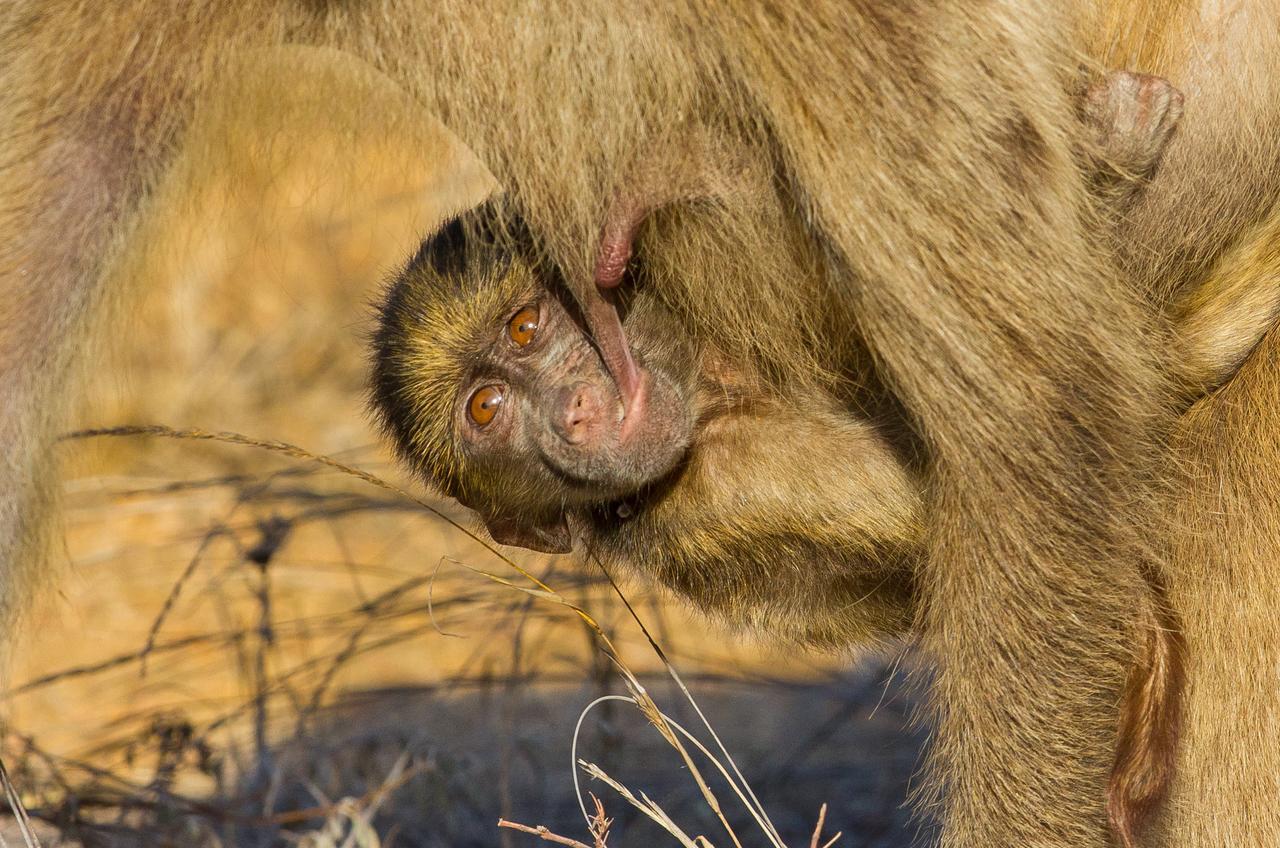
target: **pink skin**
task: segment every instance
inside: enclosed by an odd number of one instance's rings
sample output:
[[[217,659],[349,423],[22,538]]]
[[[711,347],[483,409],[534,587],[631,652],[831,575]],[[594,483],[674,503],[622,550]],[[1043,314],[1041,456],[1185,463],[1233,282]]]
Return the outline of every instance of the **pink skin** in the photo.
[[[601,237],[601,244],[593,276],[594,288],[580,305],[590,334],[599,348],[600,354],[622,397],[627,422],[643,417],[647,375],[636,363],[626,339],[612,292],[621,283],[630,257],[635,234],[646,213],[645,209],[625,206],[610,212]],[[631,428],[624,422],[623,439]]]
[[[643,415],[643,407],[645,374],[635,361],[625,336],[617,308],[607,290],[596,286],[581,305],[588,331],[598,348],[602,359],[619,390],[624,406],[624,414],[629,418]]]

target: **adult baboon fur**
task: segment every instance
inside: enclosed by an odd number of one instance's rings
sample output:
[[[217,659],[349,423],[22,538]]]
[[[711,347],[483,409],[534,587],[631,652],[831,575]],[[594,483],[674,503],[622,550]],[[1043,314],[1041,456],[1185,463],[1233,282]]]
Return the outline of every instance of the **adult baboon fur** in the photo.
[[[917,630],[938,667],[930,700],[936,730],[928,771],[947,846],[1106,844],[1105,785],[1115,746],[1116,701],[1154,605],[1146,575],[1162,570],[1170,406],[1160,310],[1216,274],[1262,283],[1275,268],[1256,259],[1277,198],[1275,2],[1230,5],[1124,1],[1080,9],[1038,0],[988,2],[624,3],[589,0],[554,8],[497,2],[191,2],[157,13],[154,3],[11,2],[0,25],[0,280],[1,442],[7,445],[0,498],[0,557],[6,564],[5,604],[15,604],[46,477],[60,384],[108,296],[103,280],[138,224],[163,213],[151,195],[205,95],[246,51],[310,44],[350,52],[386,74],[471,146],[506,188],[581,302],[589,302],[601,223],[641,168],[658,171],[690,127],[711,129],[723,143],[716,160],[751,163],[770,172],[782,223],[732,199],[686,209],[645,236],[644,261],[681,272],[663,277],[662,296],[705,338],[783,384],[806,380],[833,327],[844,328],[850,369],[869,368],[902,407],[926,470],[927,535]],[[1245,507],[1265,470],[1237,467],[1267,438],[1269,409],[1224,408],[1215,396],[1196,411],[1177,443],[1204,481],[1178,482],[1196,539],[1179,531],[1170,577],[1176,598],[1195,622],[1188,763],[1165,827],[1176,844],[1209,845],[1223,832],[1249,841],[1280,830],[1260,790],[1280,769],[1249,727],[1275,731],[1272,703],[1230,676],[1234,650],[1255,657],[1277,626],[1215,607],[1223,581],[1246,592],[1275,582],[1261,572],[1274,545],[1269,520],[1240,512],[1212,530],[1222,564],[1202,597],[1185,554],[1204,555],[1203,511]],[[1081,128],[1068,93],[1083,64],[1154,72],[1170,79],[1195,103],[1152,186],[1127,214],[1121,277],[1103,243],[1078,158]],[[1247,365],[1222,396],[1268,392],[1272,375]],[[1217,756],[1252,768],[1222,779],[1207,764]],[[1227,704],[1225,741],[1209,717],[1216,698]],[[1210,823],[1195,813],[1198,800],[1215,805]]]
[[[372,344],[371,408],[406,463],[437,491],[471,506],[496,541],[559,554],[574,547],[656,577],[704,609],[743,625],[799,641],[843,649],[906,631],[912,619],[912,585],[925,527],[919,479],[902,422],[866,413],[878,405],[863,384],[827,392],[808,382],[795,391],[771,390],[749,362],[731,361],[690,334],[688,324],[661,303],[661,285],[644,263],[629,262],[638,230],[666,205],[726,200],[768,203],[770,176],[738,162],[732,174],[688,153],[632,180],[630,208],[602,235],[609,273],[620,285],[626,338],[648,371],[662,374],[663,408],[642,411],[658,428],[625,431],[620,397],[580,326],[582,317],[564,310],[564,281],[553,267],[537,264],[538,236],[518,221],[506,240],[495,229],[508,217],[508,199],[497,193],[433,231],[387,289]],[[1080,103],[1097,144],[1088,146],[1099,203],[1114,207],[1132,202],[1155,169],[1182,112],[1182,95],[1162,79],[1118,71],[1089,86]],[[1196,331],[1180,333],[1190,346],[1218,346],[1241,328],[1216,326],[1215,318],[1257,324],[1250,304],[1182,317]],[[839,369],[849,354],[826,339],[825,367]],[[713,140],[699,133],[684,150],[716,150]],[[1211,379],[1173,364],[1190,385]],[[484,396],[483,422],[471,406]]]
[[[916,613],[914,585],[925,525],[917,467],[909,461],[892,413],[867,418],[868,398],[833,396],[810,384],[793,393],[769,391],[747,363],[733,362],[689,336],[688,327],[661,305],[643,264],[630,263],[624,288],[625,334],[646,370],[661,377],[658,430],[624,432],[618,401],[585,336],[559,303],[565,294],[558,273],[535,262],[535,236],[520,227],[515,246],[497,244],[492,223],[502,215],[503,198],[493,197],[434,232],[388,289],[372,346],[372,406],[403,460],[433,488],[473,508],[496,541],[556,553],[574,549],[658,580],[708,612],[770,636],[840,649],[906,633]],[[1114,828],[1129,841],[1166,788],[1176,741],[1183,656],[1180,627],[1166,609],[1164,620],[1148,634],[1148,650],[1127,687],[1109,803]],[[1262,335],[1255,297],[1226,305],[1227,289],[1177,319],[1182,351],[1250,350]],[[1098,124],[1122,152],[1139,150],[1164,132],[1164,114],[1143,125],[1125,123],[1146,102],[1132,98],[1134,75],[1111,74],[1120,84],[1119,127]],[[1196,355],[1174,368],[1188,387],[1214,384],[1219,372]],[[1099,194],[1102,202],[1129,202],[1140,187],[1109,186]],[[499,405],[481,422],[467,409],[484,392]],[[1164,599],[1163,582],[1152,587]]]

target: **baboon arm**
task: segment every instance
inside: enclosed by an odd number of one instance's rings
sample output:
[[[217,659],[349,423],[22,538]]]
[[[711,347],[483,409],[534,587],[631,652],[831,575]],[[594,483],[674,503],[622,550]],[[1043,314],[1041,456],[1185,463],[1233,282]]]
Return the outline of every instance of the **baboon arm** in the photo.
[[[659,579],[690,597],[700,608],[714,611],[735,623],[767,629],[772,636],[841,650],[858,649],[886,636],[904,634],[911,622],[911,580],[924,534],[918,485],[881,437],[867,422],[843,411],[754,402],[748,412],[732,411],[709,423],[699,437],[697,448],[674,484],[632,518],[624,518],[618,530],[601,534],[603,551],[641,571],[656,571]]]
[[[1177,340],[1175,370],[1179,375],[1186,399],[1193,401],[1223,384],[1233,375],[1280,316],[1280,244],[1280,210],[1276,210],[1220,259],[1208,281],[1194,291],[1176,310],[1175,320]]]
[[[1119,695],[1133,643],[1133,613],[1146,598],[1141,572],[1146,545],[1133,528],[1150,527],[1139,515],[1162,427],[1157,370],[1148,359],[1142,311],[1091,250],[1085,182],[1070,154],[1076,120],[1052,63],[1055,13],[1050,7],[992,10],[965,3],[929,7],[929,26],[939,42],[914,36],[922,25],[910,9],[825,18],[798,39],[784,14],[753,43],[741,67],[772,119],[821,239],[825,238],[858,322],[929,452],[930,540],[920,585],[922,641],[940,666],[932,696],[937,730],[929,764],[940,787],[944,846],[1102,846],[1108,842],[1104,788],[1114,749]],[[830,61],[845,41],[869,43],[875,67],[896,66],[894,75],[850,76],[850,68]],[[795,66],[812,74],[802,86],[786,79]]]

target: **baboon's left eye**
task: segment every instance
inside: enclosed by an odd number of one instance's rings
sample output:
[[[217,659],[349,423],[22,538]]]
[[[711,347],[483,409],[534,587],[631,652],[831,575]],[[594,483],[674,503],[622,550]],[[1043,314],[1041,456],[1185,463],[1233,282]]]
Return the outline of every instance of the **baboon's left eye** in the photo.
[[[508,327],[509,336],[514,343],[521,347],[526,346],[532,342],[538,329],[540,315],[536,306],[530,306],[522,309],[510,320]]]
[[[471,397],[468,403],[468,413],[470,418],[475,425],[482,428],[489,424],[497,414],[499,408],[505,400],[504,392],[501,386],[489,385],[478,389]]]

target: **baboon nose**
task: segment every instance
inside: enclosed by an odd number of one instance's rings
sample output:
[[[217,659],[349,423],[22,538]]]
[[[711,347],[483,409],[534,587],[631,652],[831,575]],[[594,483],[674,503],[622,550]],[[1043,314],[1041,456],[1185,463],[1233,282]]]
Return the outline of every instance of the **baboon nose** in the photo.
[[[587,440],[602,407],[602,399],[599,390],[587,383],[578,383],[562,390],[557,407],[559,411],[555,418],[554,425],[557,432],[566,442],[577,445]]]

